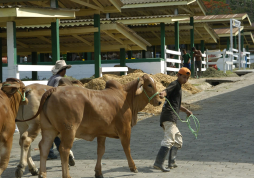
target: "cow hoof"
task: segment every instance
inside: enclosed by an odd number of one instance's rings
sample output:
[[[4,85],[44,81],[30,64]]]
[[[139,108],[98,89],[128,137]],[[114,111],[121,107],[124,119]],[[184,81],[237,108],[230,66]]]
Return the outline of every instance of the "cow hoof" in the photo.
[[[33,168],[28,170],[30,171],[29,172],[34,176],[39,174],[39,172],[37,168]]]
[[[70,166],[74,166],[75,164],[75,160],[73,156],[69,155],[69,164]]]
[[[23,170],[19,168],[17,169],[16,169],[15,173],[15,177],[17,178],[21,178],[23,175]]]
[[[103,175],[98,175],[100,176],[95,175],[95,178],[104,178]]]
[[[138,169],[130,169],[131,172],[138,173]]]

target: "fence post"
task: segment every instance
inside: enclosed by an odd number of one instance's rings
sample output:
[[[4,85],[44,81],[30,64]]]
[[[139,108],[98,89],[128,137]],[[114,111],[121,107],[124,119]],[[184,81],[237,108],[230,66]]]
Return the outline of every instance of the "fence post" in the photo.
[[[181,62],[181,55],[179,55],[178,58],[179,62]],[[178,67],[180,71],[181,66],[181,63],[179,63],[179,67]],[[179,48],[178,52],[181,52]]]
[[[208,64],[208,49],[206,49],[206,66],[207,70],[209,65]]]
[[[166,46],[164,46],[165,50],[164,48],[164,74],[167,74],[167,56],[166,53],[167,55],[166,51],[166,49],[167,51]]]
[[[226,49],[224,49],[223,52],[223,70],[225,74],[226,72],[226,60],[225,62]]]

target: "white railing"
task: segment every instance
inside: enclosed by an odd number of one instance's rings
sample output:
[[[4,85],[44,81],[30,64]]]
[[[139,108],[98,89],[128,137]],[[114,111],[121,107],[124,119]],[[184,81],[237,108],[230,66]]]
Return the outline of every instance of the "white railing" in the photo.
[[[181,55],[180,48],[178,51],[168,50],[165,45],[165,55],[164,53],[165,58],[164,69],[164,74],[167,74],[167,71],[172,71],[177,72],[179,71],[181,66],[179,65],[182,63],[181,59]],[[179,63],[178,68],[171,67],[167,67],[167,63],[170,63],[168,62],[174,63],[178,63],[178,65]],[[174,59],[170,58],[167,57],[167,54],[177,55],[178,57],[178,59]]]
[[[243,59],[245,61],[245,64],[247,64],[247,67],[249,67],[250,69],[251,61],[250,61],[250,52],[247,52],[245,51],[245,48],[243,49]],[[247,58],[247,61],[245,61],[245,57]],[[246,65],[244,65],[244,69]],[[248,66],[249,65],[249,66]]]
[[[233,52],[227,51],[226,50],[225,48],[223,51],[213,52],[209,52],[207,49],[206,54],[207,54],[206,61],[207,65],[206,63],[206,66],[208,69],[209,65],[221,65],[223,66],[222,69],[223,67],[223,71],[225,74],[228,66],[228,70],[231,69],[233,69],[233,64],[238,62],[236,61],[238,60],[233,60],[232,62],[231,58],[232,54],[234,57],[238,57],[237,53],[232,53],[234,52],[238,52],[238,50],[234,49],[233,48]],[[209,55],[221,55],[220,57],[222,56],[222,58],[219,58],[216,62],[209,62]],[[227,56],[229,57],[226,57]]]
[[[102,77],[102,73],[105,72],[124,72],[125,74],[126,75],[127,75],[128,69],[128,67],[100,67],[99,72],[100,77]]]
[[[251,60],[250,62],[250,52],[246,52],[245,49],[246,48],[243,48],[243,52],[240,53],[240,55],[237,49],[232,49],[234,50],[232,51],[237,53],[233,53],[233,58],[237,58],[235,59],[237,60],[233,59],[232,63],[233,61],[233,64],[238,64],[239,70],[242,66],[245,70],[246,65],[246,63],[248,68],[248,64],[250,69]],[[247,57],[247,61],[246,62],[245,57]]]
[[[51,71],[54,66],[55,65],[17,65],[17,69],[16,78],[19,79],[20,79],[20,75],[19,72],[24,71]],[[22,81],[26,86],[31,84],[36,83],[47,85],[48,80],[43,80],[39,81],[35,80],[37,81]]]

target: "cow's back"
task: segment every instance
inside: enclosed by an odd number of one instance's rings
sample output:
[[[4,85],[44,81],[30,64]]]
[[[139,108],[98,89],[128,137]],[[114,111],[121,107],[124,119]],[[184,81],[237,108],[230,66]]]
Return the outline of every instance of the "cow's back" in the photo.
[[[126,94],[122,89],[116,88],[111,84],[111,88],[107,88],[103,90],[95,90],[85,89],[77,87],[69,87],[71,86],[61,87],[57,88],[55,92],[51,94],[51,95],[45,103],[44,106],[44,112],[46,116],[54,126],[59,128],[57,130],[61,129],[63,124],[67,129],[73,125],[70,123],[78,123],[78,127],[82,129],[77,131],[77,135],[82,132],[83,135],[90,135],[91,137],[84,139],[89,140],[93,137],[97,137],[98,132],[103,132],[104,136],[106,133],[104,132],[109,132],[110,137],[113,137],[115,131],[114,126],[116,117],[125,114],[120,112],[126,112],[127,109],[123,111],[123,108],[125,104]],[[107,131],[104,130],[107,128]]]

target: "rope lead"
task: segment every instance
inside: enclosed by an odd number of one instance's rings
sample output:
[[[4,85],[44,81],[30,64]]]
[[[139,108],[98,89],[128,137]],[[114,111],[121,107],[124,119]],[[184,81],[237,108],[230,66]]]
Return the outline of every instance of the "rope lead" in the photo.
[[[193,135],[194,134],[197,140],[197,136],[200,128],[199,120],[193,115],[189,115],[191,116],[187,117],[185,121],[183,120],[181,120],[181,119],[174,109],[173,108],[171,104],[167,98],[165,96],[165,98],[169,104],[171,108],[181,122],[186,123],[187,123],[187,124],[189,128]],[[194,122],[196,127],[196,131],[191,127],[190,122],[190,118],[192,118]]]

